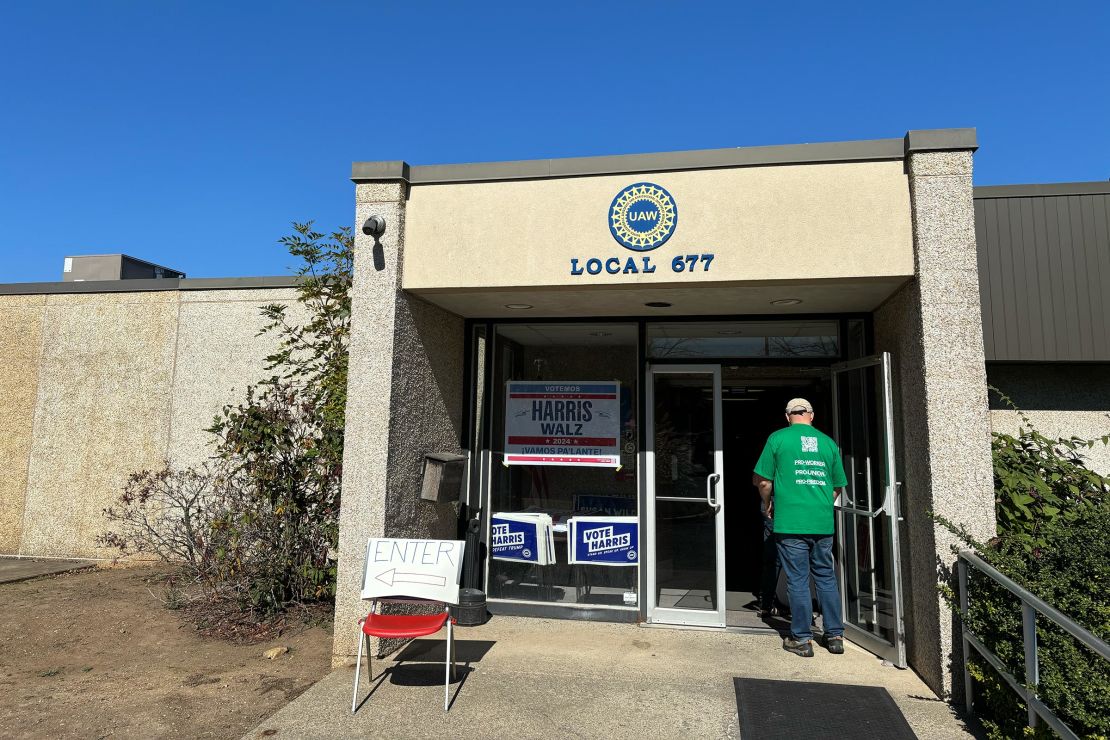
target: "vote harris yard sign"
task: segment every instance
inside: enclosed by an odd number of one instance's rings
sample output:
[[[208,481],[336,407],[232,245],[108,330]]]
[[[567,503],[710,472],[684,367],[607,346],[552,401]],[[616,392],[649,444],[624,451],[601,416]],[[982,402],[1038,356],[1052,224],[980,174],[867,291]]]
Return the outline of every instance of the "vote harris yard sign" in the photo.
[[[619,432],[620,428],[620,383],[615,381],[509,381],[506,386],[505,447],[504,464],[611,467],[620,468]]]
[[[639,564],[638,555],[638,518],[634,516],[630,517],[620,517],[576,516],[567,520],[568,534],[568,563],[613,566],[635,566]]]

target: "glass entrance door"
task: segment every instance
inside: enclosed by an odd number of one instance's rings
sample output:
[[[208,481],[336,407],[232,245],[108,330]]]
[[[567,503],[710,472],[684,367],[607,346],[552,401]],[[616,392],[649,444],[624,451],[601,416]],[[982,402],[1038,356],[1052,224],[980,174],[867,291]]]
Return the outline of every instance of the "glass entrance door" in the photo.
[[[721,406],[721,373],[719,365],[673,365],[648,367],[646,382],[647,402],[646,456],[648,576],[648,618],[650,622],[724,627],[725,621],[724,527],[724,495]]]
[[[878,355],[833,366],[832,387],[835,434],[842,453],[847,482],[844,499],[837,506],[837,560],[844,612],[845,637],[902,668],[906,667],[899,537],[899,486],[896,478],[890,353]]]

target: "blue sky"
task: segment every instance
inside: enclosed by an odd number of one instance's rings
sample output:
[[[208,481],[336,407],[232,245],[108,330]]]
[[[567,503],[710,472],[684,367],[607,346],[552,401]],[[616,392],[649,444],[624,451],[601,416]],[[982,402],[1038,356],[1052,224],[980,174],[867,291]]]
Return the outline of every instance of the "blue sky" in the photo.
[[[881,3],[621,2],[602,3],[242,2],[42,2],[0,5],[0,219],[0,282],[58,280],[65,254],[123,252],[183,270],[193,277],[285,274],[292,263],[276,242],[292,221],[313,219],[329,230],[353,219],[353,187],[348,179],[352,160],[404,159],[415,164],[538,158],[895,137],[911,128],[978,127],[977,184],[1103,180],[1110,178],[1110,2],[979,2]]]

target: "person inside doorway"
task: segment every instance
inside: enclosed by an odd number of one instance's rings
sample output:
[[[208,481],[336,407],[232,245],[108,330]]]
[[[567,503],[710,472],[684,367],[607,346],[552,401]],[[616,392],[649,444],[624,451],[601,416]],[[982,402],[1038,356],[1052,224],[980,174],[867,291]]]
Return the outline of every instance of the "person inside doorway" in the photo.
[[[830,653],[842,654],[844,650],[840,596],[833,568],[834,500],[837,490],[847,484],[839,449],[833,440],[813,426],[814,408],[805,398],[794,398],[787,403],[785,416],[788,426],[770,434],[754,469],[753,483],[758,487],[764,512],[771,518],[780,563],[787,576],[787,590],[791,614],[791,635],[784,640],[784,649],[804,657],[813,657],[812,606],[810,584],[812,578],[822,616],[825,645]]]
[[[781,570],[774,533],[774,526],[770,499],[762,499],[761,493],[760,514],[761,512],[763,541],[762,550],[762,560],[759,587],[758,609],[761,617],[765,620],[780,614],[776,592]]]

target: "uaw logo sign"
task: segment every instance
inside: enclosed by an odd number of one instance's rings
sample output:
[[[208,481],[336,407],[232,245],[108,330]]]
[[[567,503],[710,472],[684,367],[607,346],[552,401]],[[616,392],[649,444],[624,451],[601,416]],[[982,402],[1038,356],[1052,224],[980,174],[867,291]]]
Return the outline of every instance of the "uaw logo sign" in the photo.
[[[658,185],[646,181],[627,186],[617,194],[609,208],[609,219],[610,231],[618,243],[631,250],[640,252],[653,250],[666,242],[674,232],[678,217],[675,200],[667,190]]]
[[[662,265],[664,275],[668,264],[672,273],[708,272],[715,255],[710,252],[684,253],[665,256],[658,265],[649,253],[668,241],[674,233],[678,222],[678,213],[675,198],[662,186],[649,182],[638,182],[624,188],[617,193],[608,210],[608,223],[612,236],[621,246],[641,254],[637,256],[594,256],[574,257],[570,259],[570,276],[624,275],[654,275]]]

